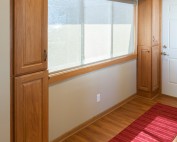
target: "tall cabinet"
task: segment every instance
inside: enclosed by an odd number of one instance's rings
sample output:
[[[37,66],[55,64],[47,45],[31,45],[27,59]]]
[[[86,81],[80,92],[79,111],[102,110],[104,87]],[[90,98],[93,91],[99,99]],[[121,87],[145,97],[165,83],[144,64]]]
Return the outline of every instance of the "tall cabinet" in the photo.
[[[138,95],[150,98],[152,98],[160,93],[160,60],[161,32],[161,0],[139,0],[138,3]]]
[[[48,82],[47,59],[47,0],[13,0],[13,31],[14,29],[13,37],[14,41],[13,52],[13,68],[14,92],[14,142],[48,142]]]

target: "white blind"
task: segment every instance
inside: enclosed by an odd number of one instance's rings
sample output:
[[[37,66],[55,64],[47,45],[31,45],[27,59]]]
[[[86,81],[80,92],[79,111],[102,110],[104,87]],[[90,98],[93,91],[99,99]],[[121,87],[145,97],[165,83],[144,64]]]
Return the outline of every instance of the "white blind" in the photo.
[[[138,0],[110,0],[108,1],[120,2],[124,3],[137,4],[138,2]]]

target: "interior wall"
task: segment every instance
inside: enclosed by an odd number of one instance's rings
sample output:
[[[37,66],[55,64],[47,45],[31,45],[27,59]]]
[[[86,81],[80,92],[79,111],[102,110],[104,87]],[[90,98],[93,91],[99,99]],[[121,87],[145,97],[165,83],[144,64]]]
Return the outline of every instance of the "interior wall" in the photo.
[[[76,77],[54,85],[49,86],[49,124],[50,124],[49,128],[50,141],[51,141],[88,120],[100,113],[106,110],[120,102],[125,99],[136,93],[136,60],[134,60],[126,63],[113,66],[96,71]],[[96,100],[96,96],[99,92],[101,95],[101,102],[97,103]]]
[[[0,0],[0,142],[10,142],[10,0]]]

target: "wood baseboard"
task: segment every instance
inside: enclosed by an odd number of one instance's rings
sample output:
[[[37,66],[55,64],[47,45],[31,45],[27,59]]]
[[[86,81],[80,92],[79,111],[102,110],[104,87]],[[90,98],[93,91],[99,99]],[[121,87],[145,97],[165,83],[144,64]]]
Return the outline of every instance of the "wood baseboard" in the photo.
[[[139,95],[137,95],[137,97],[149,100],[153,100],[160,96],[161,95],[163,94],[159,93],[157,94],[153,97],[151,98]]]
[[[133,99],[138,95],[135,94],[122,101],[116,105],[99,114],[89,120],[75,128],[64,134],[53,141],[54,142],[61,142],[65,140],[71,136],[75,134],[80,131],[86,127],[90,125],[96,121],[109,114],[123,105],[127,103]]]

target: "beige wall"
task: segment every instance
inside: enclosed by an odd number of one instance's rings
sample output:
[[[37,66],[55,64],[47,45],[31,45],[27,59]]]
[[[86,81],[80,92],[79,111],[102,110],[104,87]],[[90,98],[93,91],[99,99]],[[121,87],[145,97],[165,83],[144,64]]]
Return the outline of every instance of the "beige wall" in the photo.
[[[107,68],[86,74],[79,76],[63,82],[49,87],[49,102],[50,106],[49,110],[50,116],[49,114],[50,122],[50,140],[53,140],[68,131],[82,123],[88,120],[94,116],[102,112],[115,105],[119,102],[123,100],[136,93],[136,62],[135,60],[123,64],[117,65]],[[96,100],[96,94],[101,93],[101,102],[97,103]]]
[[[10,142],[10,24],[10,0],[0,0],[0,142]]]

